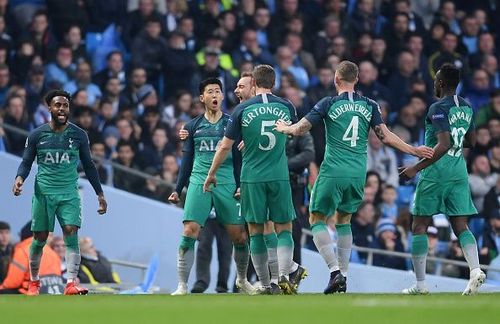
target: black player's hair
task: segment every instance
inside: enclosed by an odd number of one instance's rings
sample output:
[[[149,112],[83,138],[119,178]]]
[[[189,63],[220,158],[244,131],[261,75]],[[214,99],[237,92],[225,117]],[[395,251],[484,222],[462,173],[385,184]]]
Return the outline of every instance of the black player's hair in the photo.
[[[202,95],[205,89],[208,85],[217,84],[220,88],[221,92],[222,90],[222,82],[217,78],[207,78],[199,83],[199,94]]]
[[[68,101],[71,101],[71,95],[67,92],[63,90],[57,89],[55,89],[50,91],[46,94],[44,102],[48,105],[49,107],[51,103],[53,98],[58,96],[62,96],[68,99]]]
[[[439,77],[443,82],[443,86],[449,88],[456,88],[458,85],[460,81],[460,70],[454,66],[455,65],[448,63],[446,63],[441,66],[440,70]]]

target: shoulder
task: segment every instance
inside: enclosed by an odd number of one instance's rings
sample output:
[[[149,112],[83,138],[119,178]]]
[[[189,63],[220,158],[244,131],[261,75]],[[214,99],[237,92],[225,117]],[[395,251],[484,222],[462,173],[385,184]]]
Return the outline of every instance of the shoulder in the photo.
[[[87,132],[78,126],[72,123],[69,123],[68,126],[69,127],[71,132],[72,132],[78,136],[82,138],[86,138],[88,137]]]
[[[201,114],[195,117],[185,124],[184,129],[190,131],[196,128],[198,124],[199,124],[203,117],[203,114]]]
[[[335,102],[335,98],[337,97],[327,96],[325,97],[324,97],[317,102],[314,107],[316,108],[329,107]]]
[[[30,140],[36,139],[37,138],[45,131],[50,131],[50,127],[48,123],[45,123],[36,128],[31,132],[29,136]]]
[[[472,109],[472,106],[470,102],[466,99],[460,96],[458,96],[459,102],[462,105],[467,106]]]

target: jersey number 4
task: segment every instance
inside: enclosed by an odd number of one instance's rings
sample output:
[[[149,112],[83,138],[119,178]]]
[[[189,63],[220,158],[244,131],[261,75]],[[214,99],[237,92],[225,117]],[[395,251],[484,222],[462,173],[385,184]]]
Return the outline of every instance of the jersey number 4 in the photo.
[[[353,116],[353,117],[349,125],[342,138],[343,141],[349,141],[351,147],[356,147],[357,143],[358,136],[359,122],[359,116]]]
[[[458,157],[461,155],[462,151],[462,147],[464,139],[466,132],[465,128],[462,127],[458,128],[454,128],[456,127],[452,128],[451,134],[453,139],[453,146],[448,150],[447,154],[454,157]]]
[[[270,131],[266,131],[266,128],[273,127],[274,127],[276,122],[272,120],[270,121],[262,121],[261,128],[261,134],[262,136],[266,136],[268,139],[268,146],[263,146],[260,142],[259,145],[259,149],[266,151],[273,149],[276,144],[276,138],[274,134]]]

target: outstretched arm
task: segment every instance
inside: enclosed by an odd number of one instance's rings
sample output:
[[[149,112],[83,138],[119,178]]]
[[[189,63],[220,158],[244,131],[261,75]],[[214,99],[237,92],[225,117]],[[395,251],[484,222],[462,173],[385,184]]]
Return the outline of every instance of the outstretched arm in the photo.
[[[275,130],[284,134],[296,136],[301,136],[305,134],[312,128],[312,124],[305,118],[302,118],[298,123],[291,125],[287,125],[287,123],[281,119],[276,122],[275,126]]]
[[[403,170],[400,174],[403,178],[403,179],[407,180],[412,178],[419,172],[440,159],[451,147],[450,132],[441,132],[437,134],[438,142],[434,149],[434,155],[430,158],[425,158],[421,160],[414,165]]]
[[[207,177],[204,184],[204,188],[203,188],[205,192],[210,191],[210,185],[212,184],[216,185],[216,179],[215,175],[220,166],[224,161],[226,159],[227,155],[232,148],[235,141],[225,136],[224,136],[219,145],[216,152],[210,169],[208,172]]]
[[[106,213],[107,209],[107,204],[100,182],[97,170],[93,161],[92,160],[90,151],[88,138],[85,133],[84,139],[83,137],[82,142],[79,152],[80,159],[85,173],[94,190],[98,197],[99,207],[97,211],[101,215]]]
[[[14,195],[18,196],[21,194],[24,181],[28,176],[30,172],[33,163],[36,156],[36,144],[37,140],[36,136],[33,132],[26,140],[25,149],[23,153],[23,159],[21,163],[18,168],[14,184],[12,190]]]
[[[414,147],[406,143],[396,135],[388,129],[386,125],[382,123],[375,126],[373,128],[377,137],[381,140],[383,144],[387,145],[402,152],[416,156],[422,158],[432,158],[434,153],[433,149],[426,147],[427,146]]]

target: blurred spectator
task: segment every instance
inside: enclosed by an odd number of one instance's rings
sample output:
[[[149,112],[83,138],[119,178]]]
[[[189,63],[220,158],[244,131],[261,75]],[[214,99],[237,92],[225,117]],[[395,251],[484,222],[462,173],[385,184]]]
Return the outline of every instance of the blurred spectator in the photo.
[[[282,86],[280,80],[282,72],[287,71],[291,73],[300,89],[305,90],[309,85],[309,78],[307,72],[303,66],[294,64],[294,55],[290,48],[286,46],[282,46],[277,49],[276,60],[278,65],[274,67],[276,73],[276,77],[275,88],[278,89]]]
[[[488,103],[491,90],[489,78],[487,72],[481,69],[476,69],[472,75],[472,79],[468,88],[463,95],[465,99],[469,101],[475,113],[480,109],[479,108]]]
[[[115,168],[113,172],[113,181],[114,187],[130,192],[135,193],[139,193],[143,186],[143,179],[137,175],[131,174],[121,169]],[[128,142],[122,141],[117,144],[117,150],[118,154],[117,158],[115,162],[123,166],[134,169],[138,171],[140,170],[138,166],[135,161],[136,152],[132,144]]]
[[[391,98],[393,102],[390,102],[391,110],[392,111],[398,112],[409,99],[410,91],[410,86],[412,78],[415,76],[416,70],[414,55],[407,51],[403,51],[398,55],[397,62],[397,70],[392,73],[388,81],[387,87],[396,94],[398,94]]]
[[[494,36],[490,33],[481,33],[478,38],[478,50],[475,54],[471,55],[470,63],[472,68],[476,68],[480,67],[482,59],[484,55],[495,55],[495,43]]]
[[[219,15],[218,19],[219,27],[215,31],[218,35],[222,36],[223,44],[222,48],[224,52],[231,53],[237,48],[239,43],[240,37],[238,29],[237,19],[236,15],[234,11],[226,10]]]
[[[79,0],[66,0],[62,2],[57,0],[45,0],[47,7],[47,11],[50,15],[50,20],[53,28],[52,28],[57,39],[62,39],[67,30],[70,30],[72,25],[85,26],[88,20],[87,13],[87,3]]]
[[[178,22],[182,16],[188,12],[188,5],[186,0],[168,0],[164,2],[166,7],[165,20],[164,18],[165,30],[168,32],[174,31],[177,27]]]
[[[124,26],[127,18],[127,1],[121,0],[108,0],[104,1],[94,0],[87,0],[85,3],[88,9],[88,21],[87,28],[89,32],[102,32],[111,24],[115,24],[121,28]]]
[[[142,67],[133,67],[131,71],[128,85],[124,89],[120,95],[120,108],[135,108],[135,107],[139,101],[138,96],[139,89],[140,89],[147,84],[147,75],[146,70]]]
[[[112,174],[112,170],[111,166],[106,158],[105,144],[100,141],[96,141],[91,144],[91,152],[92,158],[97,169],[100,181],[104,184],[111,185]]]
[[[10,73],[8,65],[1,63],[0,64],[0,106],[4,105],[7,98],[7,92],[9,88],[10,82]]]
[[[106,58],[106,68],[94,74],[93,78],[93,82],[97,85],[102,89],[105,88],[110,78],[114,78],[118,79],[120,86],[121,91],[126,85],[126,77],[124,69],[123,55],[121,51],[116,50],[109,53]]]
[[[85,61],[82,61],[78,63],[74,80],[69,82],[64,85],[64,90],[72,94],[81,89],[86,90],[88,95],[88,104],[93,107],[96,107],[102,95],[100,88],[95,84],[91,82],[91,78],[92,74],[91,67],[89,63]]]
[[[459,35],[461,32],[459,22],[456,16],[455,3],[451,0],[447,0],[443,1],[442,0],[437,19],[447,24],[447,26],[455,35]]]
[[[500,177],[497,177],[496,185],[492,187],[484,197],[483,208],[483,215],[485,219],[492,219],[500,216],[500,211]]]
[[[49,26],[49,21],[48,14],[45,10],[40,10],[34,13],[29,31],[23,37],[29,38],[34,46],[35,50],[35,54],[41,56],[44,61],[48,61],[47,60],[56,48],[57,44],[56,39],[51,30]]]
[[[355,215],[352,223],[353,243],[354,245],[362,247],[369,247],[374,240],[375,236],[374,226],[375,222],[375,209],[372,203],[368,202],[362,202],[358,210]],[[366,253],[359,252],[359,256],[366,261]]]
[[[157,170],[161,170],[162,165],[164,156],[175,152],[175,147],[173,143],[169,140],[166,129],[162,127],[156,127],[152,133],[152,145],[147,145],[141,153],[141,157],[144,161],[146,167],[152,167]]]
[[[385,32],[384,38],[387,44],[387,52],[389,56],[394,56],[403,50],[406,46],[406,42],[410,33],[409,28],[409,18],[407,14],[402,12],[397,12],[394,16],[392,24],[388,26]]]
[[[498,62],[497,58],[493,55],[489,54],[485,54],[482,58],[480,68],[482,69],[488,74],[490,87],[493,88],[500,88],[500,73],[498,69]]]
[[[469,183],[474,204],[479,214],[483,213],[483,206],[484,197],[492,187],[496,184],[498,175],[491,173],[490,165],[487,157],[483,155],[479,155],[473,160],[472,165],[472,172],[469,176]]]
[[[141,137],[140,141],[142,145],[150,145],[153,143],[153,139],[154,131],[158,128],[163,128],[169,136],[168,127],[161,119],[160,112],[158,107],[158,103],[148,102],[150,97],[156,96],[154,91],[153,94],[149,95],[147,100],[144,101],[145,105],[144,112],[139,120],[139,124],[141,128]],[[151,99],[154,100],[154,98]]]
[[[490,135],[492,140],[499,140],[500,138],[500,118],[494,117],[492,117],[488,122],[488,127]]]
[[[78,275],[81,283],[89,283],[93,284],[104,283],[119,283],[120,280],[117,274],[113,272],[111,264],[94,246],[91,238],[87,237],[83,237],[79,239],[79,243],[81,252],[81,262]]]
[[[462,21],[462,29],[461,42],[466,48],[468,55],[475,54],[478,50],[478,36],[480,31],[480,27],[476,17],[472,15],[467,15]]]
[[[243,61],[249,61],[256,65],[259,64],[263,64],[274,65],[274,60],[271,53],[267,50],[262,48],[258,43],[257,38],[257,34],[256,30],[252,29],[245,29],[242,34],[242,38],[240,47],[235,50],[232,54],[233,60],[236,67],[239,67]]]
[[[74,78],[75,74],[76,66],[73,62],[72,56],[72,52],[71,48],[65,45],[60,45],[57,49],[55,57],[55,61],[50,63],[46,65],[45,77],[45,81],[47,85],[51,88],[59,88],[66,84]]]
[[[5,113],[4,122],[10,125],[21,129],[26,131],[30,131],[32,127],[26,110],[25,104],[23,99],[19,96],[14,95],[7,99],[5,106]],[[5,129],[5,135],[7,150],[10,153],[20,156],[22,156],[26,140],[25,136],[13,131]]]
[[[301,34],[290,32],[285,36],[285,40],[284,44],[292,51],[293,57],[293,65],[303,67],[306,71],[310,79],[315,77],[317,74],[316,63],[312,54],[303,48],[303,40]]]
[[[490,159],[491,172],[496,174],[500,174],[500,142],[498,139],[492,142],[491,150]]]
[[[484,126],[479,126],[476,130],[476,144],[473,148],[469,150],[469,153],[467,157],[468,165],[471,165],[473,160],[480,155],[488,155],[491,147],[491,142],[492,144],[490,133],[488,127],[483,125]]]
[[[74,63],[77,63],[81,61],[88,61],[89,59],[87,55],[85,45],[82,38],[82,30],[79,25],[71,24],[65,31],[64,38],[64,42],[67,46],[71,48],[72,52],[72,58]]]
[[[391,185],[386,185],[382,190],[381,199],[382,197],[382,202],[379,206],[380,214],[382,219],[388,219],[395,223],[398,217],[398,207],[396,203],[398,197],[396,189]]]
[[[159,189],[160,189],[159,180],[160,178],[158,169],[151,167],[147,167],[144,169],[144,173],[152,177],[145,179],[145,184],[140,193],[141,196],[149,198],[155,200],[162,201],[161,193]]]
[[[162,16],[154,7],[153,0],[140,0],[139,3],[138,9],[128,13],[127,17],[124,23],[124,26],[122,36],[123,41],[127,49],[131,50],[132,43],[135,38],[144,28],[148,19],[154,19],[160,21],[162,20]]]
[[[238,74],[234,68],[232,59],[230,54],[226,53],[222,51],[223,39],[219,34],[214,32],[208,36],[205,43],[205,47],[196,53],[196,60],[199,66],[206,64],[204,50],[208,48],[215,50],[220,50],[220,54],[218,55],[219,59],[220,66],[224,69],[230,71],[233,76],[237,76]]]
[[[378,13],[373,0],[358,0],[356,9],[353,12],[350,21],[350,29],[352,29],[355,37],[357,37],[364,33],[368,32],[373,33],[376,35],[380,35],[386,22],[386,20],[383,16]]]
[[[482,237],[479,239],[480,253],[481,264],[490,264],[492,260],[496,258],[499,254],[500,248],[500,214],[497,206],[496,212],[489,217],[489,225],[491,226],[486,227]]]
[[[273,52],[276,50],[276,45],[279,41],[275,38],[279,35],[274,35],[274,31],[271,27],[271,17],[269,9],[266,7],[257,7],[255,11],[254,19],[252,27],[256,29],[257,35],[257,43],[263,50],[267,50]]]
[[[446,257],[442,255],[439,255],[438,244],[438,230],[437,228],[433,226],[429,226],[427,230],[428,242],[428,256],[435,257]],[[426,267],[426,273],[432,274],[436,274],[438,265],[436,261],[427,260]]]
[[[383,219],[378,222],[375,234],[376,238],[371,242],[370,247],[394,252],[404,252],[404,247],[395,225],[390,219]],[[406,264],[405,259],[397,256],[386,255],[382,254],[374,254],[373,259],[373,265],[376,266],[385,267],[402,270],[406,270]]]
[[[439,69],[444,63],[448,63],[452,64],[456,67],[462,71],[462,75],[467,75],[468,71],[467,61],[462,55],[457,52],[458,38],[453,32],[445,32],[440,44],[440,49],[434,53],[429,57],[429,74],[435,79],[435,75]]]
[[[175,183],[177,180],[178,173],[179,171],[179,165],[178,165],[176,156],[171,154],[168,154],[164,156],[162,164],[162,171],[161,178],[168,182]],[[168,193],[167,198],[169,194]]]
[[[0,286],[0,294],[26,294],[30,279],[29,262],[29,250],[34,237],[31,231],[31,220],[21,229],[20,236],[20,242],[15,245],[13,251],[11,261],[9,265],[7,274]],[[49,245],[44,245],[43,252],[41,259],[39,271],[40,281],[40,294],[62,294],[64,288],[61,273],[61,260],[57,254],[51,249]]]
[[[367,171],[375,171],[379,174],[382,181],[395,187],[399,186],[399,175],[397,167],[397,160],[396,155],[393,149],[384,145],[378,138],[373,131],[370,131],[368,139],[367,158]]]
[[[174,103],[163,108],[163,110],[161,113],[161,117],[163,122],[168,124],[170,128],[174,128],[178,121],[187,122],[191,119],[190,116],[190,111],[193,104],[193,98],[191,94],[187,91],[180,90],[177,94]]]
[[[416,11],[411,6],[414,1],[406,0],[393,0],[394,8],[394,13],[405,13],[408,17],[408,29],[410,33],[424,34],[426,30],[425,29],[424,24],[422,19]],[[427,1],[428,3],[433,1]]]
[[[6,277],[8,268],[10,261],[13,249],[13,245],[11,242],[11,233],[9,224],[0,220],[0,282],[3,282],[5,277]]]
[[[200,40],[196,36],[194,33],[194,18],[189,16],[182,16],[179,21],[179,27],[177,30],[184,38],[184,46],[186,50],[190,53],[192,53],[198,48],[200,44]],[[171,34],[176,32],[174,30]]]
[[[159,89],[159,78],[164,67],[164,63],[167,47],[167,41],[160,35],[161,31],[161,19],[158,17],[152,17],[147,20],[143,31],[136,36],[133,41],[131,50],[132,58],[132,64],[135,66],[142,65],[146,70],[148,78],[148,82],[154,85],[156,89]]]
[[[388,81],[394,65],[390,57],[386,53],[387,48],[386,41],[382,38],[377,38],[377,37],[373,39],[370,52],[364,59],[372,62],[376,67],[378,72],[379,80],[382,84],[386,85]]]
[[[388,101],[392,101],[390,97],[390,93],[389,89],[377,81],[378,77],[378,73],[377,69],[374,64],[370,61],[365,60],[359,63],[359,81],[356,86],[359,94],[367,97],[376,101],[381,100]]]
[[[67,265],[65,261],[66,249],[66,247],[63,238],[59,236],[49,236],[49,238],[47,242],[50,247],[59,257],[61,261],[61,275],[63,279],[64,283],[66,283],[67,279]]]
[[[91,144],[97,141],[101,140],[101,135],[97,128],[95,127],[94,120],[95,113],[93,109],[87,106],[77,106],[74,112],[74,117],[76,125],[78,126],[87,132],[89,139]]]

